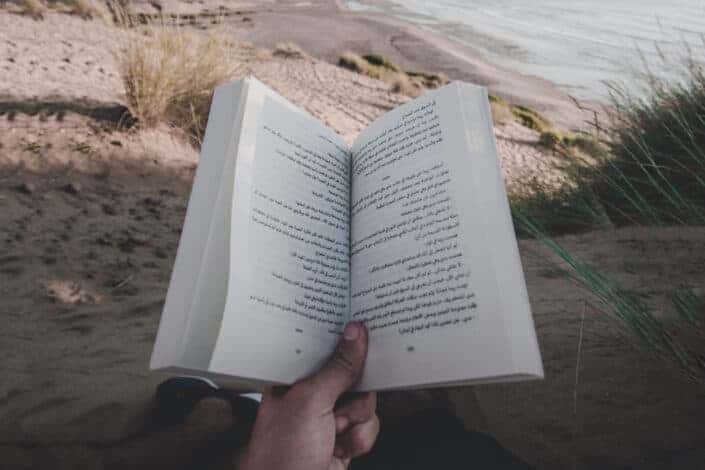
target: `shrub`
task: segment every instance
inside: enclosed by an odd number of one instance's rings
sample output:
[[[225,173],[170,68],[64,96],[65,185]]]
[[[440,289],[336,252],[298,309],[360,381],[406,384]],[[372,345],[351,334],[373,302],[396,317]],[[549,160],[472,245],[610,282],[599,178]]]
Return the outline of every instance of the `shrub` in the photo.
[[[67,3],[70,9],[71,13],[78,15],[86,19],[103,16],[103,12],[102,12],[94,1],[95,0],[69,0]]]
[[[686,58],[681,78],[668,81],[658,79],[647,73],[641,87],[636,89],[610,85],[611,102],[607,112],[607,126],[600,126],[603,138],[566,133],[561,136],[560,143],[579,157],[590,157],[590,165],[578,165],[572,186],[555,194],[539,193],[536,201],[520,200],[521,207],[530,208],[529,215],[547,221],[546,229],[552,234],[555,228],[573,226],[577,216],[586,218],[582,226],[588,228],[604,226],[605,218],[615,225],[705,225],[705,69],[692,58]],[[515,107],[515,115],[521,118],[529,127],[542,128],[541,143],[554,145],[557,137],[525,108]],[[563,214],[566,201],[572,206],[569,222],[556,219]],[[573,206],[574,201],[581,201],[580,206]],[[539,214],[531,210],[541,210],[546,212]]]
[[[589,135],[576,134],[570,133],[562,133],[562,144],[568,147],[578,149],[588,156],[595,157],[601,159],[605,157],[607,150],[604,144],[601,144],[599,140]]]
[[[622,86],[611,86],[611,110],[609,114],[610,150],[614,157],[603,163],[595,188],[601,199],[605,199],[614,218],[621,222],[634,222],[660,225],[669,224],[705,224],[705,72],[702,66],[689,58],[686,63],[685,74],[680,80],[663,81],[647,75],[643,90],[633,92]]]
[[[22,13],[27,15],[37,20],[42,19],[47,10],[47,6],[39,0],[21,0],[20,6]]]
[[[121,76],[126,92],[128,109],[140,125],[149,127],[164,122],[187,130],[199,139],[205,128],[210,100],[215,87],[234,78],[244,70],[241,46],[219,32],[197,33],[166,25],[163,21],[159,24],[150,24],[139,35],[128,31],[127,38],[117,52]]]
[[[525,183],[523,193],[510,195],[509,199],[513,210],[520,212],[530,220],[541,226],[547,233],[554,234],[577,233],[597,229],[610,229],[613,225],[603,206],[599,203],[587,184],[581,182],[589,176],[591,169],[581,165],[574,164],[565,170],[573,182],[558,188],[545,186],[536,181]],[[517,225],[517,234],[522,237],[533,236]],[[586,172],[588,176],[582,176]]]
[[[501,101],[494,101],[490,99],[490,106],[491,110],[492,118],[494,125],[503,125],[508,123],[513,120],[513,115],[509,106],[505,103]]]
[[[604,159],[607,149],[596,139],[588,135],[578,134],[554,128],[550,128],[540,133],[538,143],[546,148],[553,149],[562,148],[573,157],[579,157],[582,155]]]
[[[278,43],[275,47],[273,51],[273,55],[276,56],[291,59],[301,59],[305,57],[305,54],[301,48],[297,45],[291,42],[285,42],[283,43]]]
[[[371,65],[383,68],[389,70],[393,72],[399,72],[401,71],[397,65],[390,61],[386,58],[378,54],[368,54],[361,57],[365,60]]]
[[[538,144],[550,149],[554,149],[563,142],[563,137],[560,132],[554,129],[544,131],[540,133]]]
[[[386,82],[390,85],[390,91],[413,97],[420,95],[425,89],[438,87],[449,82],[443,74],[431,74],[420,72],[406,72],[389,60],[378,54],[370,54],[362,56],[351,52],[346,52],[339,57],[338,65],[349,70]]]
[[[524,126],[540,133],[550,129],[554,126],[545,118],[535,111],[522,105],[512,105],[511,110],[518,122]]]
[[[381,80],[384,69],[370,63],[359,55],[351,52],[344,52],[339,58],[338,65],[349,70]]]
[[[420,95],[423,91],[422,86],[417,82],[413,81],[406,75],[399,74],[393,81],[390,89],[393,93],[397,93],[406,95],[411,97],[415,97]]]
[[[563,135],[560,143],[595,157],[593,164],[575,166],[572,184],[556,192],[539,188],[529,196],[512,199],[514,220],[519,234],[536,238],[564,263],[566,275],[600,300],[604,310],[616,318],[646,347],[674,364],[692,380],[705,386],[705,356],[702,352],[702,338],[705,334],[705,304],[690,286],[680,286],[671,292],[671,306],[656,316],[641,298],[630,292],[613,279],[566,250],[550,237],[554,233],[630,224],[649,225],[696,225],[705,223],[705,73],[702,66],[688,57],[682,78],[664,82],[647,73],[643,89],[635,91],[612,85],[606,137],[603,141],[581,135]]]
[[[419,82],[427,88],[434,89],[449,83],[449,79],[445,75],[441,73],[434,74],[428,73],[411,71],[407,71],[406,74],[414,80]]]

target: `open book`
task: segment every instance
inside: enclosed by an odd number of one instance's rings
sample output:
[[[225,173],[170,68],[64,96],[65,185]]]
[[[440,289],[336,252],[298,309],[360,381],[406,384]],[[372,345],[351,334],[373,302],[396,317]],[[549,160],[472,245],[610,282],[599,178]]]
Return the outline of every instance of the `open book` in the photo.
[[[347,321],[364,321],[370,333],[368,356],[358,390],[393,389],[541,378],[543,371],[517,246],[495,146],[486,89],[457,81],[400,106],[371,123],[350,146],[330,129],[252,77],[219,87],[214,94],[202,151],[150,367],[203,376],[229,386],[256,390],[271,384],[290,384],[314,372],[331,354]]]

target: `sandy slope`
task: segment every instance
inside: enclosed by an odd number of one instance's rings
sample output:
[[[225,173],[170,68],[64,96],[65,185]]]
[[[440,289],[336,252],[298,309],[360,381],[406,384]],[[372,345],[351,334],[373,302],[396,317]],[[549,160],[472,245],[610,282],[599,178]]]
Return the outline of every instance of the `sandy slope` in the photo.
[[[99,21],[85,21],[69,15],[50,14],[45,21],[39,22],[16,15],[0,14],[0,56],[4,62],[0,66],[0,102],[7,101],[9,110],[34,113],[41,108],[45,114],[50,108],[55,114],[71,111],[86,115],[107,114],[107,120],[124,104],[124,94],[113,50],[120,45],[122,32]],[[372,120],[408,99],[402,95],[390,93],[386,84],[309,57],[293,60],[262,53],[252,55],[250,69],[254,75],[334,129],[350,142]],[[511,122],[496,129],[496,138],[507,183],[512,190],[520,188],[521,184],[534,179],[548,183],[560,181],[561,172],[555,170],[566,163],[563,159],[537,146],[538,133]],[[246,23],[245,30],[260,26],[255,21]]]
[[[5,93],[0,110],[0,373],[0,463],[45,468],[147,468],[163,455],[164,444],[136,451],[145,435],[153,386],[163,378],[147,372],[147,363],[169,277],[198,153],[167,129],[115,131],[124,102],[110,51],[114,32],[95,22],[85,22],[66,15],[51,15],[43,23],[0,12],[0,82]],[[469,426],[490,431],[522,457],[545,468],[621,468],[627,465],[656,469],[675,459],[685,468],[696,468],[704,445],[703,391],[687,383],[671,368],[635,348],[615,331],[615,324],[584,305],[586,297],[534,254],[538,246],[523,240],[521,250],[547,375],[545,382],[466,388],[452,392]],[[669,288],[685,280],[705,286],[704,229],[627,230],[566,237],[560,241],[586,258],[602,265],[657,305]],[[388,92],[384,84],[311,59],[284,59],[263,54],[250,63],[254,74],[350,139],[368,122],[406,99]],[[535,147],[535,133],[509,125],[496,130],[505,175],[511,184],[550,173],[552,157]],[[577,352],[581,324],[583,336],[577,389],[575,385]],[[128,455],[131,463],[114,463],[114,455]]]
[[[237,37],[265,47],[273,47],[281,41],[292,41],[318,57],[335,64],[343,51],[350,50],[361,54],[374,53],[381,54],[407,70],[441,73],[456,79],[487,86],[492,93],[502,96],[518,104],[523,104],[539,111],[567,128],[582,128],[586,119],[593,119],[591,115],[580,112],[566,94],[558,89],[554,84],[538,77],[528,76],[499,67],[484,60],[480,54],[432,32],[420,29],[387,16],[370,13],[362,14],[341,10],[326,0],[303,2],[295,0],[284,0],[265,8],[242,8],[250,21],[243,25],[239,17],[236,22],[243,26],[234,30]],[[585,103],[587,107],[595,103]]]

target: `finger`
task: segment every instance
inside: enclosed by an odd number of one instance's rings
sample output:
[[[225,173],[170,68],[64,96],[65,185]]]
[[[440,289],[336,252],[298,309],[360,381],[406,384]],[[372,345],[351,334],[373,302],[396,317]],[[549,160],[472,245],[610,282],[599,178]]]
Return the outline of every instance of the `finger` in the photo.
[[[334,452],[338,452],[337,458],[353,458],[358,457],[370,451],[376,441],[380,426],[379,420],[376,415],[372,419],[360,424],[353,426],[345,432],[337,436]]]
[[[316,394],[316,398],[332,405],[340,395],[352,386],[359,378],[362,372],[367,351],[367,331],[363,324],[356,322],[351,322],[346,326],[342,337],[333,355],[318,372],[303,382]]]
[[[336,458],[332,460],[329,466],[328,470],[344,470],[348,469],[350,463],[350,459],[340,459],[336,457]]]
[[[232,426],[234,421],[231,405],[228,401],[219,398],[211,397],[206,397],[198,402],[187,418],[184,429],[187,435],[194,438],[223,432]]]
[[[355,394],[354,398],[349,400],[335,409],[334,413],[336,417],[336,432],[342,432],[349,425],[359,424],[372,419],[376,410],[376,393],[372,392]],[[345,425],[338,429],[338,423],[340,418],[345,421]]]

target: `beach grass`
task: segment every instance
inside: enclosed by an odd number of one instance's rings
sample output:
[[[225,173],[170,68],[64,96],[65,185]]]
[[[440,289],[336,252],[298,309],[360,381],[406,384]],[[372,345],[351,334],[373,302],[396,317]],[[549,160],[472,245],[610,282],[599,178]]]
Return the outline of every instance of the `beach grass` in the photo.
[[[574,219],[583,219],[582,226],[587,229],[604,227],[605,216],[614,226],[629,225],[662,226],[669,225],[705,225],[705,69],[693,59],[684,66],[685,74],[681,79],[667,82],[645,74],[643,86],[636,90],[612,84],[610,88],[611,99],[601,137],[559,132],[552,128],[543,128],[544,124],[520,108],[521,115],[542,131],[538,143],[550,148],[562,147],[579,154],[571,174],[572,183],[558,192],[537,187],[527,200],[515,201],[528,213],[547,222],[546,229],[553,234],[566,227],[574,227]]]
[[[348,51],[339,56],[338,65],[349,70],[386,82],[390,87],[390,91],[413,97],[419,96],[424,90],[437,88],[449,82],[448,78],[442,74],[413,71],[406,71],[390,60],[379,54],[371,54],[361,55]]]
[[[400,74],[392,79],[391,84],[390,91],[412,97],[420,95],[422,91],[422,87],[416,82],[410,79],[408,75]]]
[[[338,65],[349,70],[378,79],[385,77],[396,75],[396,71],[387,67],[381,66],[374,63],[370,62],[363,57],[353,52],[344,52],[339,58]]]
[[[300,46],[292,42],[281,42],[276,44],[272,52],[273,56],[281,57],[289,59],[301,59],[307,56]]]
[[[95,0],[69,0],[65,2],[69,8],[70,12],[79,16],[86,19],[104,16],[104,12]]]
[[[626,289],[600,269],[586,263],[557,243],[555,236],[562,233],[611,228],[617,226],[696,226],[705,224],[705,73],[702,65],[689,58],[685,64],[682,79],[661,80],[644,73],[644,86],[636,90],[610,84],[611,100],[603,138],[571,134],[564,135],[551,129],[541,130],[540,144],[553,148],[560,146],[578,150],[593,160],[576,159],[569,173],[571,182],[558,190],[537,185],[525,195],[511,200],[515,225],[520,236],[533,237],[561,260],[567,276],[599,300],[603,310],[616,318],[639,343],[674,364],[690,379],[705,386],[705,356],[702,345],[705,334],[705,304],[691,286],[683,285],[671,291],[671,308],[656,313],[638,296]],[[533,122],[540,128],[542,124],[531,116]],[[521,110],[523,116],[531,115]]]
[[[37,20],[41,20],[50,11],[55,11],[67,13],[79,16],[84,19],[101,18],[107,18],[106,4],[93,0],[54,0],[46,3],[41,0],[19,0],[17,3],[20,9],[20,13],[31,17]]]
[[[554,268],[588,292],[597,302],[597,309],[615,319],[621,324],[627,335],[637,339],[637,345],[656,354],[664,360],[678,367],[686,378],[699,384],[705,386],[705,357],[703,353],[702,340],[705,336],[705,303],[696,295],[691,286],[680,286],[671,293],[671,309],[657,314],[635,293],[625,288],[615,279],[567,250],[530,217],[520,210],[514,209],[513,214],[515,224],[518,229],[539,241],[560,262],[554,262]]]
[[[361,56],[365,61],[372,66],[378,67],[384,69],[394,72],[399,72],[400,68],[395,64],[391,61],[381,55],[377,54],[368,54]]]
[[[243,74],[243,66],[241,45],[237,44],[228,36],[216,30],[201,32],[187,30],[166,20],[160,20],[138,27],[138,31],[128,31],[116,51],[120,73],[126,92],[128,109],[140,126],[151,127],[163,123],[185,130],[196,139],[200,139],[205,129],[209,106],[214,88]]]
[[[437,88],[446,84],[450,81],[447,76],[442,73],[428,73],[408,70],[404,72],[412,79],[419,82],[425,87],[429,89],[433,89]]]
[[[494,125],[505,125],[513,120],[513,115],[509,107],[499,103],[490,101],[491,112],[492,118]]]
[[[521,105],[511,105],[511,111],[518,122],[526,127],[534,130],[540,133],[553,128],[553,125],[536,111]]]
[[[538,143],[543,146],[550,149],[554,149],[560,145],[563,141],[563,136],[561,132],[555,129],[544,130],[544,131],[540,133]]]
[[[40,0],[21,0],[19,4],[22,14],[29,16],[37,20],[43,19],[45,14],[47,11],[47,6]]]
[[[678,80],[665,81],[646,73],[642,87],[637,93],[622,85],[610,85],[611,105],[609,116],[611,133],[609,142],[612,158],[601,169],[602,174],[595,186],[601,195],[610,195],[609,206],[614,218],[619,221],[658,225],[679,224],[694,224],[701,225],[705,223],[705,70],[702,64],[688,57],[684,76]]]

